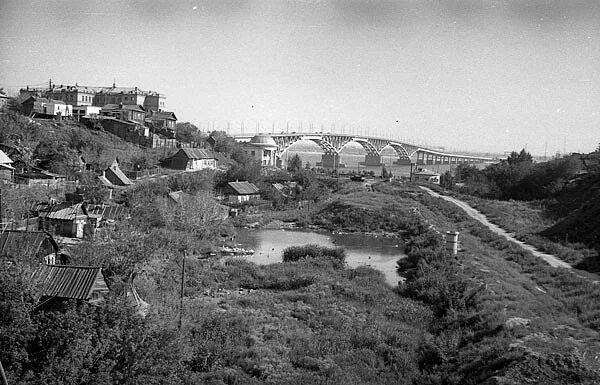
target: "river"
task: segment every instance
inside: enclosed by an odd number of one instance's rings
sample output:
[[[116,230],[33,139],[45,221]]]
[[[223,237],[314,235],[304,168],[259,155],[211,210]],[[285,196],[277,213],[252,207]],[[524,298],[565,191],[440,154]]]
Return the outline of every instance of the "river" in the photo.
[[[361,265],[368,265],[384,273],[387,282],[393,286],[397,285],[399,278],[396,273],[396,261],[405,256],[402,252],[400,239],[370,236],[362,234],[338,234],[322,231],[259,229],[237,229],[237,243],[254,250],[255,254],[247,258],[258,264],[267,264],[281,262],[283,250],[287,247],[314,244],[331,247],[343,247],[346,251],[346,261],[350,267],[357,267]]]

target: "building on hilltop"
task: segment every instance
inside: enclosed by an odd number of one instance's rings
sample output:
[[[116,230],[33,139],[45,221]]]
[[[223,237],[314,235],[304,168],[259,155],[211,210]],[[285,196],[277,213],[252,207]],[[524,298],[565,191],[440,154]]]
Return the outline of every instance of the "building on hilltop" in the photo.
[[[55,85],[50,82],[48,88],[31,88],[27,87],[20,90],[20,99],[24,100],[32,96],[37,97],[43,97],[62,101],[67,104],[75,106],[80,106],[91,105],[101,107],[107,104],[142,105],[146,111],[153,111],[157,112],[164,109],[166,96],[154,91],[146,91],[142,90],[137,87],[118,87],[113,83],[112,87],[79,86],[77,83],[73,86]]]
[[[60,100],[57,100],[33,96],[31,96],[22,102],[22,111],[27,115],[33,115],[41,117],[54,117],[59,118],[72,116],[72,105],[66,103]]]
[[[107,104],[103,106],[100,111],[100,114],[104,116],[111,116],[124,121],[128,121],[137,123],[144,126],[145,121],[146,111],[143,106],[139,105],[128,105],[120,103],[121,104]]]
[[[174,136],[177,119],[174,112],[162,111],[150,111],[150,113],[145,120],[146,124],[155,130],[158,130],[158,132],[164,132]]]

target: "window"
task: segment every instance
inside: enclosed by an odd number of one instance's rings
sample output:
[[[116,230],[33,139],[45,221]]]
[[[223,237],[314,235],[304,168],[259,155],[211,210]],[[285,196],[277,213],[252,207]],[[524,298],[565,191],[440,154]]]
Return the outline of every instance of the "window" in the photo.
[[[254,156],[255,156],[255,151],[251,151],[251,155]]]

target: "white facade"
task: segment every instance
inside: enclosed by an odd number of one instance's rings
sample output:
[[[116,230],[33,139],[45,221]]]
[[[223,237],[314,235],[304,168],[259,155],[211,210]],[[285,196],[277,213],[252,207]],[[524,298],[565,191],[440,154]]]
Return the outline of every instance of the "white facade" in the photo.
[[[61,103],[54,101],[48,101],[50,102],[36,100],[34,104],[33,112],[41,114],[46,115],[67,117],[72,116],[72,105],[68,104]]]
[[[82,117],[86,117],[95,116],[100,114],[101,107],[94,106],[88,105],[81,105],[79,106],[74,106],[72,109],[72,113],[75,118],[79,120]]]
[[[269,166],[273,167],[276,166],[276,161],[277,145],[273,139],[273,138],[267,135],[256,135],[248,142],[242,144],[242,149],[248,156],[257,161],[263,166]]]

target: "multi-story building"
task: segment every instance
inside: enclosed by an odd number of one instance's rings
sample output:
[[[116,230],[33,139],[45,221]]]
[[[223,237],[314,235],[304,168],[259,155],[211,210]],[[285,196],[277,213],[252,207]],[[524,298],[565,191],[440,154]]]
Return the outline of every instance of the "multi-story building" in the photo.
[[[137,87],[118,87],[113,83],[113,87],[99,87],[81,86],[76,83],[74,86],[55,85],[49,82],[49,87],[44,89],[28,87],[20,90],[21,100],[25,100],[31,96],[42,97],[57,100],[61,100],[67,104],[75,106],[81,106],[90,105],[102,107],[108,104],[139,105],[143,106],[146,111],[152,111],[157,112],[165,109],[165,95],[154,91],[146,91],[142,90]]]

